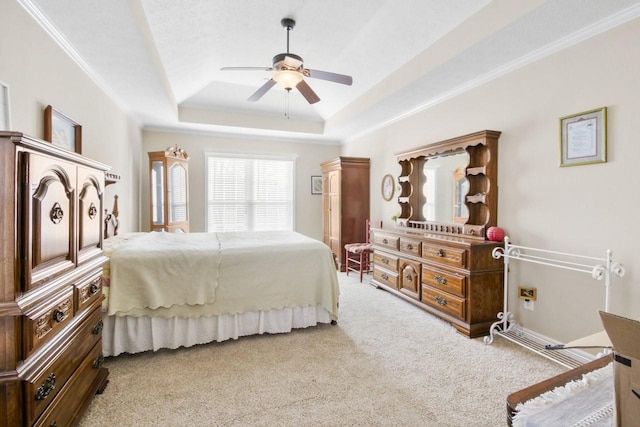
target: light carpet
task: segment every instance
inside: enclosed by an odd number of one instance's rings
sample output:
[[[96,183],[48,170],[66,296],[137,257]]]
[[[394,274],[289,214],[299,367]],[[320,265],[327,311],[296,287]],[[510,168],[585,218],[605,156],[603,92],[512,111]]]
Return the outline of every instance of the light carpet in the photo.
[[[279,335],[262,335],[174,350],[166,350],[107,358],[106,365],[110,370],[110,381],[104,393],[94,398],[80,426],[414,426],[504,426],[506,422],[506,398],[510,393],[564,371],[563,367],[499,337],[489,346],[480,339],[469,339],[457,333],[451,325],[394,296],[340,273],[340,307],[338,325],[322,325]]]

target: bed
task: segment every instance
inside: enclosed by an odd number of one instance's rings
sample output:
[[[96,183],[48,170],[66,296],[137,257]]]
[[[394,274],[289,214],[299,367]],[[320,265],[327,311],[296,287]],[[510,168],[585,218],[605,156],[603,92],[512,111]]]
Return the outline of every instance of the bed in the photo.
[[[103,355],[108,356],[167,348],[171,349],[265,333],[282,333],[323,323],[336,323],[338,316],[338,281],[333,255],[324,243],[295,232],[272,231],[268,232],[202,233],[167,233],[163,232],[133,233],[104,239],[104,253],[109,260],[104,267],[102,284],[105,297],[103,308]]]

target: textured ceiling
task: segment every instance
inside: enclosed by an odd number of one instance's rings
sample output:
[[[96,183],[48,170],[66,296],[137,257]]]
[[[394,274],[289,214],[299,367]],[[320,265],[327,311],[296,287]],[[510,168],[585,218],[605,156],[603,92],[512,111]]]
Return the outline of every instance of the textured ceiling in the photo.
[[[124,110],[148,129],[178,129],[288,137],[299,139],[338,142],[360,135],[443,100],[640,15],[640,0],[348,0],[274,0],[266,1],[244,0],[18,0]],[[269,71],[220,71],[223,66],[271,67],[273,55],[286,52],[286,32],[279,23],[284,16],[296,19],[296,26],[290,33],[290,51],[304,58],[304,67],[353,76],[352,87],[311,78],[305,79],[322,100],[312,106],[295,90],[288,94],[276,85],[258,103],[246,100],[272,76]],[[284,115],[288,103],[289,119]]]

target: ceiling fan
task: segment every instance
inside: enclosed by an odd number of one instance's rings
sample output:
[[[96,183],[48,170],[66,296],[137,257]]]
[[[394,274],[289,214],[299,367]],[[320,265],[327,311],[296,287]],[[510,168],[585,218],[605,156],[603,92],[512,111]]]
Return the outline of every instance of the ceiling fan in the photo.
[[[288,18],[283,18],[280,23],[287,32],[287,52],[278,54],[272,58],[273,65],[270,67],[224,67],[220,70],[251,70],[274,71],[272,78],[268,81],[247,99],[252,102],[258,101],[270,88],[279,83],[286,91],[290,91],[295,87],[311,105],[321,100],[318,96],[311,88],[303,78],[308,77],[329,81],[346,85],[351,85],[353,80],[351,76],[329,72],[304,68],[303,62],[303,58],[298,55],[289,52],[289,32],[295,27],[295,20]]]

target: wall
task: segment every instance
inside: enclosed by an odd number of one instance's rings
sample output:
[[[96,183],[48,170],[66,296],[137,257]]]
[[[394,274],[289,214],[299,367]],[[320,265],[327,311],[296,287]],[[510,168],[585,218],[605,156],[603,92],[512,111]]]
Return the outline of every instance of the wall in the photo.
[[[640,73],[640,46],[637,42],[640,31],[640,20],[636,19],[529,65],[387,127],[349,142],[343,148],[343,155],[371,157],[372,219],[381,218],[390,227],[390,217],[398,211],[397,203],[384,201],[380,194],[380,183],[385,173],[400,174],[394,158],[396,152],[485,129],[502,131],[499,146],[499,204],[498,221],[515,244],[604,258],[606,249],[612,249],[615,260],[626,264],[626,277],[613,279],[611,311],[634,318],[640,316],[640,259],[634,251],[640,233],[634,225],[634,216],[640,208],[640,201],[635,197],[640,146],[636,124],[640,111]],[[604,308],[604,286],[587,275],[521,263],[511,265],[511,284],[536,287],[539,295],[533,312],[524,310],[521,301],[515,300],[515,291],[510,292],[510,310],[524,327],[560,341],[567,341],[603,329],[597,311]],[[608,107],[608,163],[559,168],[559,118],[604,106]]]
[[[2,0],[2,24],[0,28],[0,80],[10,86],[11,129],[38,138],[44,138],[44,108],[50,105],[82,125],[82,154],[111,166],[114,173],[121,175],[123,182],[107,187],[105,193],[105,206],[111,209],[114,195],[118,194],[121,223],[120,230],[124,232],[138,230],[139,202],[139,162],[142,137],[137,125],[129,119],[56,43],[44,31],[28,13],[14,1]]]
[[[296,231],[322,241],[322,197],[318,195],[311,195],[310,187],[311,175],[321,175],[320,162],[339,156],[340,146],[287,141],[266,138],[262,139],[237,136],[190,134],[186,133],[178,134],[162,132],[145,131],[143,135],[143,152],[159,151],[176,144],[190,155],[189,172],[190,230],[194,232],[205,232],[205,152],[225,152],[259,154],[294,154],[298,156],[296,161],[295,194],[296,200],[295,227]],[[149,201],[148,158],[145,153],[142,160],[145,170],[142,179],[141,200]],[[141,203],[142,230],[149,230],[149,203]]]

